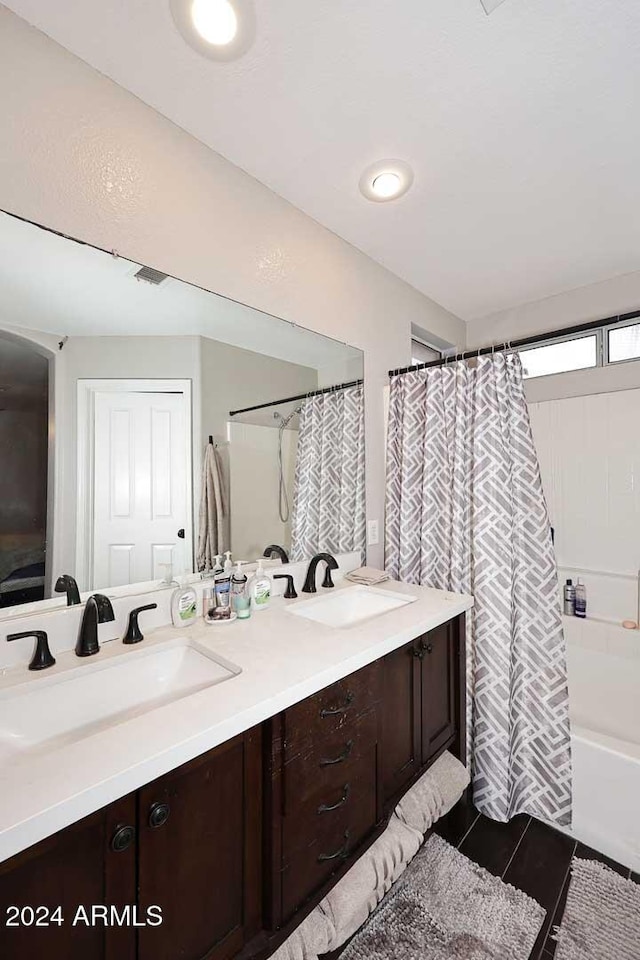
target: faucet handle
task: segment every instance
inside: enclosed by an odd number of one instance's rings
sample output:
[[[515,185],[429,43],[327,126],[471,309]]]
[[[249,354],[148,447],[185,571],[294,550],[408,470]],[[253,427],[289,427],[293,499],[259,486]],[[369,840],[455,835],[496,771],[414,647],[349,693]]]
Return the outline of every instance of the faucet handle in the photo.
[[[56,661],[51,652],[49,647],[47,633],[39,630],[30,630],[8,635],[5,640],[10,641],[30,637],[36,639],[36,644],[33,656],[28,668],[30,670],[38,670],[45,669],[54,665]]]
[[[134,644],[143,640],[144,636],[141,631],[138,622],[138,616],[141,612],[158,608],[155,602],[135,608],[130,611],[127,630],[123,640],[123,644]]]
[[[286,599],[292,599],[297,598],[298,595],[295,589],[294,580],[293,576],[290,574],[275,574],[272,579],[283,579],[287,581],[287,585],[283,596]]]

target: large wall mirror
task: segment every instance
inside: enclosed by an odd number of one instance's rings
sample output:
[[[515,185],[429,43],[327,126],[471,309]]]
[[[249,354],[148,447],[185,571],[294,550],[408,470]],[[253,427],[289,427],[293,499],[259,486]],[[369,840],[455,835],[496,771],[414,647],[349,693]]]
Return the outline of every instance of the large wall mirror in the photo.
[[[208,572],[216,555],[231,551],[235,560],[253,561],[273,545],[281,549],[273,555],[302,560],[321,550],[365,553],[363,358],[360,350],[25,221],[0,212],[0,532],[0,618],[25,612],[25,603],[65,604],[66,594],[54,592],[59,576],[72,575],[81,591],[115,591],[137,583],[152,589],[171,563],[175,574]]]

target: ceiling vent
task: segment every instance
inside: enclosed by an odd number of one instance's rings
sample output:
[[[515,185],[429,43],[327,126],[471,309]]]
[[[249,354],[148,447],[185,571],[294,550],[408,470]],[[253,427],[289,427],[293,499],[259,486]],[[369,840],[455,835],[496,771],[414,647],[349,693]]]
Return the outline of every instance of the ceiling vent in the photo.
[[[168,275],[158,270],[147,266],[143,266],[134,274],[135,278],[157,286],[167,279]]]

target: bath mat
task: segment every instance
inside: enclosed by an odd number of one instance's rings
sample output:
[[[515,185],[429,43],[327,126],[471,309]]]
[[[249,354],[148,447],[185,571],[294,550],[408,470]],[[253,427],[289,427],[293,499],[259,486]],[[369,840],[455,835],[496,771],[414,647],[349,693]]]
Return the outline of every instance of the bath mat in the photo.
[[[530,955],[546,913],[539,904],[520,891],[502,881],[471,861],[435,834],[430,837],[397,884],[342,953],[339,960],[524,960]]]
[[[555,956],[557,960],[640,960],[640,885],[624,878],[601,863],[589,860],[574,859],[566,907],[560,927],[555,937],[558,942]]]

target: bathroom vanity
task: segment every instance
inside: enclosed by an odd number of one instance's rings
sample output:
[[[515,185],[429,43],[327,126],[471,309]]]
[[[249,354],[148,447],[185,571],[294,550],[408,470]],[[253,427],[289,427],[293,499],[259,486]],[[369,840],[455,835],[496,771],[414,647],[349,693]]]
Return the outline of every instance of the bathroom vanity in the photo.
[[[412,601],[392,611],[345,627],[329,627],[308,617],[293,616],[286,601],[246,623],[218,631],[196,626],[192,642],[210,647],[242,669],[235,677],[65,747],[6,765],[0,808],[0,849],[13,852],[0,863],[0,906],[36,909],[15,914],[17,926],[0,928],[0,955],[7,960],[31,960],[45,955],[56,960],[162,960],[269,956],[383,830],[397,800],[446,748],[464,760],[464,617],[472,598],[395,583],[376,589]],[[151,646],[174,642],[178,632],[165,627],[143,641]],[[128,924],[120,925],[112,914],[105,925],[103,906],[129,910]],[[41,788],[46,772],[56,769],[58,778]],[[342,602],[352,587],[334,591]]]

